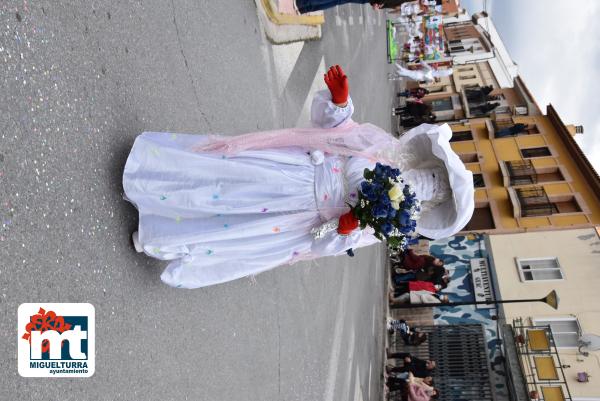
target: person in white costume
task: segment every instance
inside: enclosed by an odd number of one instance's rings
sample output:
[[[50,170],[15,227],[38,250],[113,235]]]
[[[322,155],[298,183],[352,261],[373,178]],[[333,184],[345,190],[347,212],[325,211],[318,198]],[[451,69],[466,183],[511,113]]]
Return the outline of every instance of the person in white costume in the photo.
[[[137,137],[124,168],[123,181],[125,196],[139,211],[139,228],[132,236],[136,250],[170,263],[161,275],[161,280],[172,287],[198,288],[257,274],[283,264],[325,256],[345,254],[348,249],[357,248],[378,242],[370,228],[353,230],[346,236],[333,229],[320,236],[314,234],[350,210],[346,203],[355,201],[365,168],[373,168],[377,160],[395,164],[401,168],[404,178],[413,183],[424,208],[416,228],[419,233],[430,238],[442,238],[456,233],[469,221],[474,209],[474,192],[472,176],[449,146],[451,131],[448,126],[423,125],[410,131],[399,140],[371,124],[357,124],[351,120],[354,106],[348,95],[347,77],[337,65],[328,71],[325,78],[330,90],[317,92],[312,103],[311,118],[316,128],[260,132],[233,137],[146,132]]]
[[[396,74],[402,77],[407,78],[414,81],[424,81],[427,83],[431,83],[440,79],[440,78],[449,76],[453,74],[453,68],[445,69],[435,69],[431,67],[428,63],[421,61],[422,69],[416,70],[411,70],[404,67],[399,64],[395,64],[396,70]]]

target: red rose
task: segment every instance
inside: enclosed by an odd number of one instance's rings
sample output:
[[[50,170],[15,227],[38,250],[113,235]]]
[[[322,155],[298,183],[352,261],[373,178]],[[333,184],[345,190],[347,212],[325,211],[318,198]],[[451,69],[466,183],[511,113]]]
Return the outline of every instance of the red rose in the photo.
[[[347,235],[351,233],[355,229],[359,226],[359,221],[353,214],[351,210],[350,212],[343,214],[339,219],[338,229],[337,230],[339,234],[343,235]]]

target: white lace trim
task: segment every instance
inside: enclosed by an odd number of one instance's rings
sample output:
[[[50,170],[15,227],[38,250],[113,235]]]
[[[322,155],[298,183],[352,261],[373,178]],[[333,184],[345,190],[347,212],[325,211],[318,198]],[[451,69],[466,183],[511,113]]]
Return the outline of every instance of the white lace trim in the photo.
[[[321,225],[312,229],[311,230],[311,235],[312,233],[314,239],[319,239],[323,237],[328,233],[332,231],[337,230],[339,223],[339,219],[332,219]]]

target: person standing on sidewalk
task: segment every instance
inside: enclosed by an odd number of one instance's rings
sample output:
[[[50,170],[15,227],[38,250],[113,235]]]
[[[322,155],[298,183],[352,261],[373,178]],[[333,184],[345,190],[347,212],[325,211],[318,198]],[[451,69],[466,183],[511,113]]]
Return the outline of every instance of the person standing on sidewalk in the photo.
[[[402,91],[397,93],[397,97],[404,97],[408,98],[421,99],[428,94],[429,94],[429,90],[425,88],[417,87],[419,88],[413,88]]]
[[[405,106],[392,109],[394,115],[402,114],[406,116],[411,116],[418,119],[423,117],[432,113],[433,110],[431,105],[423,102],[419,100],[420,101],[408,101]]]

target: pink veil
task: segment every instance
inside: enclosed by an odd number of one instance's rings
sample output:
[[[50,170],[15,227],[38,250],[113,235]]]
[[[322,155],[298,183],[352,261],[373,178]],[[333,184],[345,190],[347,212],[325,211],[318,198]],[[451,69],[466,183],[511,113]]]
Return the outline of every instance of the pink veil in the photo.
[[[278,130],[257,132],[234,136],[208,135],[208,141],[193,147],[194,152],[221,153],[227,155],[234,155],[247,150],[260,150],[295,146],[300,147],[307,151],[318,150],[332,154],[347,156],[357,156],[390,164],[394,163],[394,157],[390,153],[397,149],[400,144],[398,140],[380,128],[371,124],[360,124],[350,121],[334,128],[294,128]]]

